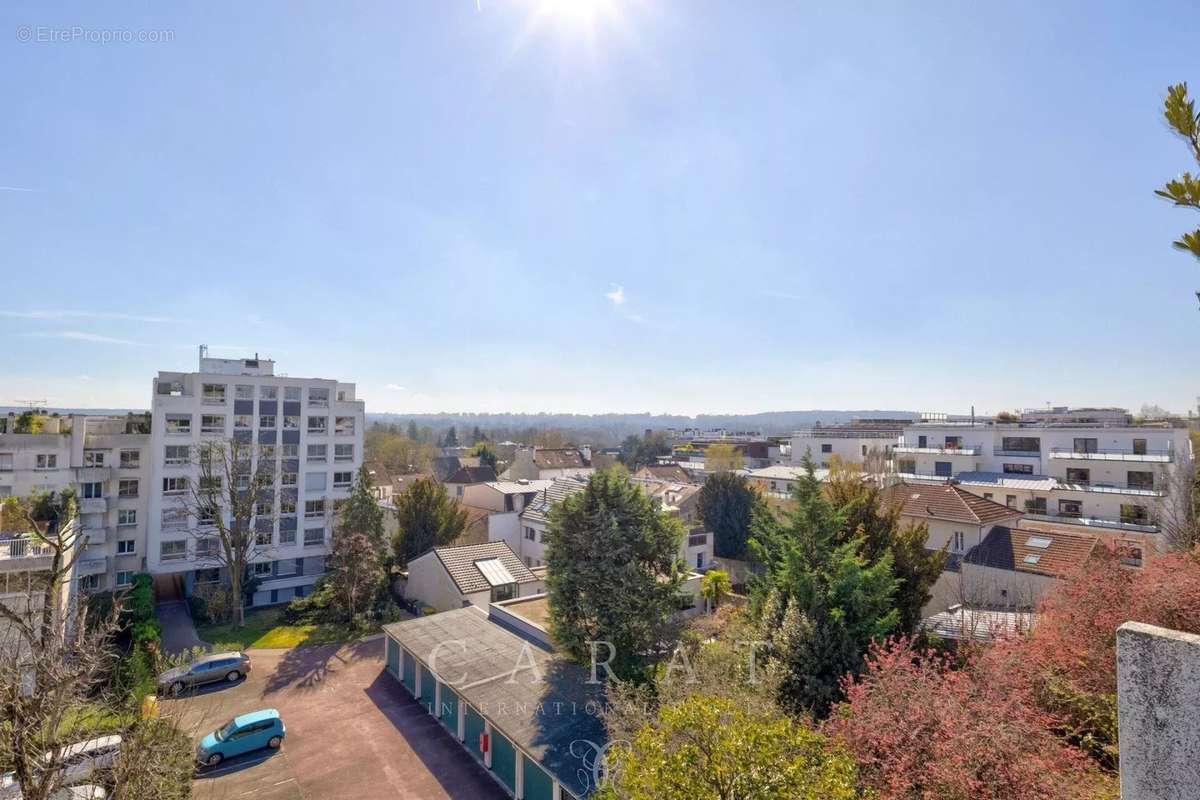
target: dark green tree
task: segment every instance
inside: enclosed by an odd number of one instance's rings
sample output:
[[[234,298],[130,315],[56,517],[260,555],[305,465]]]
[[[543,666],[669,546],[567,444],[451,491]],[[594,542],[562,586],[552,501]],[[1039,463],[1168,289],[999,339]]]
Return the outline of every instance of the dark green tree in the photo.
[[[670,455],[671,448],[663,434],[659,433],[652,433],[644,438],[633,435],[626,437],[622,444],[621,460],[632,473],[644,465],[656,463],[660,456]]]
[[[714,551],[717,556],[736,559],[744,559],[751,528],[752,519],[757,509],[761,513],[764,502],[745,476],[730,472],[720,472],[708,476],[697,498],[697,509],[704,526],[714,534]]]
[[[590,663],[593,653],[591,642],[606,642],[612,645],[611,653],[605,645],[596,645],[596,659],[604,662],[611,655],[611,668],[619,679],[641,682],[648,678],[652,666],[672,640],[671,617],[680,607],[681,565],[676,561],[683,528],[679,520],[657,510],[655,504],[622,474],[609,469],[590,476],[586,488],[552,507],[547,535],[547,585],[552,635],[563,651],[582,663]]]
[[[409,420],[406,434],[408,438],[414,441],[419,441],[420,437],[420,433],[416,423],[414,420]]]
[[[441,443],[441,447],[457,447],[459,444],[455,426],[451,425],[443,436]]]
[[[843,541],[846,514],[824,496],[810,460],[805,458],[806,474],[798,481],[794,491],[796,506],[780,524],[758,526],[748,548],[753,556],[766,570],[753,586],[753,607],[758,613],[763,634],[772,645],[771,667],[779,673],[778,703],[790,712],[823,717],[841,696],[840,681],[845,674],[858,674],[870,644],[892,633],[900,622],[900,614],[892,602],[899,582],[894,577],[890,550],[872,560],[863,555],[864,541],[859,535]]]
[[[472,450],[471,455],[479,457],[481,466],[487,466],[496,469],[498,460],[495,452],[490,446],[483,442],[478,442]]]
[[[386,540],[384,528],[384,511],[379,505],[372,492],[373,484],[369,471],[364,464],[359,470],[350,495],[339,509],[337,524],[339,529],[348,532],[365,534],[381,555],[386,549]]]
[[[1196,113],[1193,100],[1189,96],[1186,82],[1169,87],[1164,104],[1164,117],[1171,129],[1186,141],[1192,157],[1200,167],[1200,117]],[[1179,176],[1154,193],[1182,207],[1200,211],[1200,175],[1194,176],[1186,170]],[[1184,233],[1173,243],[1176,248],[1192,253],[1195,257],[1200,258],[1200,229]],[[1200,290],[1196,294],[1200,300]]]
[[[407,491],[399,495],[395,501],[395,512],[398,524],[398,530],[392,541],[394,555],[397,563],[403,567],[411,559],[434,547],[450,544],[465,530],[467,519],[467,510],[450,498],[443,485],[430,478],[423,478],[414,482]]]

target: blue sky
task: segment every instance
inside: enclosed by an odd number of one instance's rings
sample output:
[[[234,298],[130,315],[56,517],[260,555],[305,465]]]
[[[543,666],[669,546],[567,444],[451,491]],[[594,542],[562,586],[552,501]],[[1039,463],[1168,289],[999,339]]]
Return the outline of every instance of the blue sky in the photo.
[[[1194,45],[1200,26],[1193,3],[1035,2],[724,3],[684,1],[574,0],[416,0],[412,2],[204,4],[7,4],[0,12],[0,82],[6,103],[0,130],[0,404],[43,396],[56,405],[146,406],[156,369],[193,369],[200,342],[222,355],[263,354],[289,374],[354,380],[370,411],[640,411],[685,413],[864,407],[959,411],[1073,403],[1194,407],[1200,323],[1192,290],[1200,285],[1200,265],[1168,245],[1195,220],[1152,196],[1158,184],[1193,164],[1159,118],[1166,85],[1200,77]],[[46,41],[77,25],[88,38],[110,30],[170,32],[169,42]]]

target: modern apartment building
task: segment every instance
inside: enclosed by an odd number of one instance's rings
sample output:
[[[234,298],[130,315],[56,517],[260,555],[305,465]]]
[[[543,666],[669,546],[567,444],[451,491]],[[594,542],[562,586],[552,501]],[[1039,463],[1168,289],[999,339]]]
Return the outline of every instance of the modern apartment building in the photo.
[[[80,534],[72,590],[93,591],[119,589],[130,584],[135,573],[145,568],[147,518],[146,507],[150,486],[149,423],[144,416],[38,415],[40,430],[35,433],[16,433],[15,416],[0,419],[0,498],[74,489],[78,500]],[[37,542],[12,531],[5,531],[6,537],[0,543],[0,571],[13,572],[48,560]]]
[[[907,481],[954,481],[967,491],[1023,511],[1028,519],[1151,533],[1158,532],[1157,512],[1166,501],[1174,470],[1191,462],[1193,455],[1187,427],[1164,422],[1137,425],[1128,413],[1119,409],[1057,409],[1025,413],[1011,420],[923,421],[905,427],[901,441],[894,449],[896,471]]]
[[[885,459],[890,457],[892,449],[901,435],[905,425],[911,423],[911,419],[856,419],[844,424],[826,425],[817,424],[809,428],[797,431],[792,435],[790,450],[792,464],[800,465],[807,454],[818,468],[828,468],[830,459],[836,456],[847,464],[861,464],[873,452],[878,452]]]
[[[276,375],[271,359],[210,359],[202,346],[197,372],[159,372],[153,383],[151,451],[153,491],[149,494],[148,569],[155,574],[173,574],[177,586],[190,593],[197,584],[218,583],[224,579],[219,563],[208,554],[214,542],[200,521],[187,513],[186,491],[200,473],[194,456],[204,442],[231,441],[253,445],[253,471],[267,459],[274,474],[271,489],[258,502],[254,523],[259,537],[252,569],[260,581],[252,605],[279,603],[307,593],[324,570],[336,509],[349,492],[363,459],[364,403],[355,398],[355,385],[328,379]]]

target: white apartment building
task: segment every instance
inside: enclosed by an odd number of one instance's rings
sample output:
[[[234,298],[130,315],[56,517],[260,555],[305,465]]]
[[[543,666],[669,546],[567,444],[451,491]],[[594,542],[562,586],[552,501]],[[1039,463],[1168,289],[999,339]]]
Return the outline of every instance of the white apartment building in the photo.
[[[199,470],[192,455],[203,442],[222,440],[256,444],[253,470],[266,458],[273,462],[275,477],[271,496],[262,501],[254,522],[260,538],[253,568],[260,583],[251,605],[281,603],[308,592],[324,570],[336,508],[349,493],[363,459],[364,403],[355,398],[355,385],[327,379],[275,375],[273,360],[209,358],[202,346],[198,372],[159,372],[153,383],[151,457],[153,478],[148,505],[148,569],[155,574],[173,573],[176,585],[190,593],[198,583],[217,583],[225,579],[217,562],[205,553],[213,541],[184,507],[185,481],[197,481]]]
[[[1129,415],[1113,409],[1056,409],[1047,417],[1045,411],[1022,415],[1015,421],[933,421],[906,425],[901,442],[894,448],[896,470],[904,480],[953,481],[969,492],[1022,511],[1030,519],[1153,533],[1158,531],[1156,511],[1164,504],[1173,471],[1193,458],[1188,429],[1161,423],[1137,426]]]
[[[77,541],[82,550],[76,557],[72,590],[97,591],[120,589],[131,584],[134,574],[145,569],[147,517],[146,507],[150,486],[150,438],[144,416],[40,415],[41,429],[38,433],[15,433],[15,415],[10,415],[0,423],[0,498],[74,489],[78,500],[80,534]],[[38,558],[47,562],[35,541],[9,536],[0,545],[0,570],[21,570],[24,563],[36,566]]]
[[[849,464],[862,464],[865,458],[874,451],[879,451],[886,458],[890,457],[891,451],[903,432],[906,420],[871,419],[867,420],[854,420],[849,423],[834,425],[818,425],[792,433],[790,449],[791,464],[800,465],[807,454],[818,468],[829,468],[830,459],[835,456]]]

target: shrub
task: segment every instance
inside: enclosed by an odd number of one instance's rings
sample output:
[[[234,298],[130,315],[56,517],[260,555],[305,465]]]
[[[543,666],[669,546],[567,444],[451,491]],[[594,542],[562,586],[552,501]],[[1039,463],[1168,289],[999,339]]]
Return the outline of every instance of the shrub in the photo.
[[[192,739],[167,719],[148,719],[138,723],[125,733],[120,754],[113,767],[114,788],[112,800],[188,800],[191,796],[191,782],[194,771]]]
[[[332,588],[327,580],[322,578],[315,584],[313,592],[303,597],[294,598],[284,609],[282,613],[282,619],[289,624],[315,624],[332,620],[335,615],[334,610],[335,601]]]

